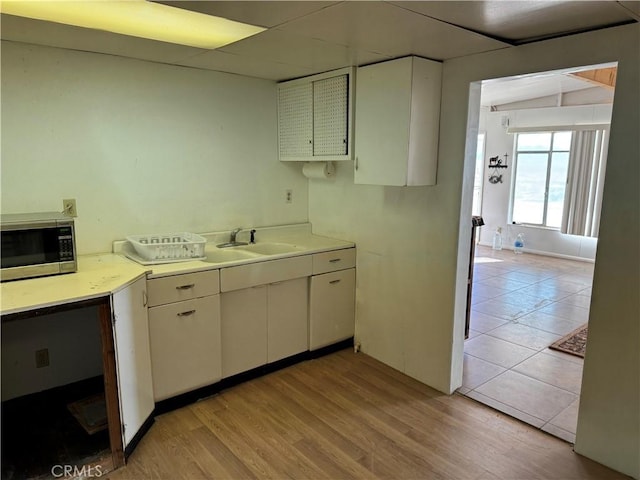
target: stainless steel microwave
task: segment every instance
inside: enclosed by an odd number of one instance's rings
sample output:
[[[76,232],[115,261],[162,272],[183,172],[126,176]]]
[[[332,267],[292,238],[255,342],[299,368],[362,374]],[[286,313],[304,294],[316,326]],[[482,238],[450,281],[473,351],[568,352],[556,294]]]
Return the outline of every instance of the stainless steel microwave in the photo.
[[[1,259],[0,280],[5,281],[59,274],[77,272],[77,264],[74,219],[55,212],[46,212],[42,213],[16,214],[1,214],[0,219],[1,247],[0,253]]]

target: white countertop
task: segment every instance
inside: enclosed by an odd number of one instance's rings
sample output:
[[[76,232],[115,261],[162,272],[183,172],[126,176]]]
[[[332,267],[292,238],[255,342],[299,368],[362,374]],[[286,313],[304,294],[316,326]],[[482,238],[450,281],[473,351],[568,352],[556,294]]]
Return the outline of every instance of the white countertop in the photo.
[[[210,269],[215,269],[226,268],[239,265],[275,260],[288,257],[306,255],[328,251],[354,247],[354,243],[322,236],[299,234],[277,237],[277,240],[272,240],[262,243],[268,243],[272,242],[294,245],[297,251],[288,252],[279,254],[261,255],[254,258],[247,258],[230,261],[212,263],[202,260],[146,266],[151,270],[149,274],[149,278],[154,278],[172,275],[179,273],[188,273]],[[206,249],[216,249],[215,242],[207,243]],[[236,248],[243,248],[241,247],[231,247],[231,249]],[[257,245],[262,242],[257,242]]]
[[[0,307],[3,315],[103,297],[116,292],[147,273],[150,269],[129,260],[120,255],[112,254],[78,256],[78,271],[74,273],[0,283]]]
[[[355,247],[354,243],[322,236],[312,235],[308,223],[302,226],[280,227],[260,229],[256,236],[258,244],[262,242],[274,242],[285,243],[296,246],[296,251],[273,255],[261,255],[253,258],[217,263],[213,263],[199,260],[155,265],[141,265],[119,253],[110,253],[78,256],[78,271],[75,273],[0,283],[0,313],[4,315],[103,297],[116,292],[146,274],[151,278],[241,265],[346,248]],[[207,248],[214,248],[221,238],[226,239],[225,234],[209,234]],[[118,247],[113,250],[118,252]]]

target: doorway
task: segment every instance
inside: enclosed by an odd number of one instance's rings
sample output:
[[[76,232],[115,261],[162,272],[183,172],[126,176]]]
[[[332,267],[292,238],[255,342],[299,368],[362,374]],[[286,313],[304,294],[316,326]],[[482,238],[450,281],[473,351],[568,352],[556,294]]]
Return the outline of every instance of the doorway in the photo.
[[[464,345],[463,385],[459,392],[572,443],[575,439],[583,357],[548,348],[555,342],[586,324],[588,319],[597,236],[599,210],[597,186],[603,182],[606,163],[606,145],[594,143],[591,149],[601,148],[602,165],[592,166],[591,187],[581,186],[583,193],[591,188],[594,194],[590,216],[591,225],[583,231],[567,229],[563,222],[563,205],[572,201],[568,185],[577,174],[570,170],[579,158],[577,154],[584,131],[601,130],[607,136],[615,83],[616,64],[605,64],[481,82],[481,105],[478,142],[485,150],[482,157],[484,172],[474,186],[474,207],[480,206],[485,225],[481,228],[475,255],[471,305],[470,334]],[[514,254],[514,242],[520,233],[524,239],[524,254]],[[476,172],[483,170],[475,163]]]

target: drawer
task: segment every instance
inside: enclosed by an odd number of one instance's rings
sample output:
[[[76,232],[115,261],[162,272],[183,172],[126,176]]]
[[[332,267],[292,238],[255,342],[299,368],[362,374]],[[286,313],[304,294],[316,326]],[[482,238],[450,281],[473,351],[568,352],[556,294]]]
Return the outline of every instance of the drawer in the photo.
[[[148,305],[149,307],[202,297],[219,293],[219,270],[210,270],[208,271],[186,274],[182,274],[152,279],[147,282]]]
[[[226,268],[220,270],[220,284],[222,292],[226,292],[261,285],[308,276],[311,276],[312,266],[311,254],[302,256],[292,257]]]
[[[344,249],[314,254],[312,262],[313,264],[313,275],[322,274],[328,272],[342,270],[355,267],[356,261],[356,248],[347,248],[349,249]]]

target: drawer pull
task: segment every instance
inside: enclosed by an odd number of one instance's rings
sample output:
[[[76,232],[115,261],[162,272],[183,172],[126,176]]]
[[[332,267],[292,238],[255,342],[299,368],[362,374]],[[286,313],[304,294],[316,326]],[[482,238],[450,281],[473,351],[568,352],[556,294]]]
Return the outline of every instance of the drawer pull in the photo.
[[[179,290],[185,290],[193,288],[196,285],[194,284],[187,284],[189,285],[176,286],[176,289]]]
[[[195,309],[187,311],[178,313],[177,312],[177,316],[181,317],[186,316],[192,315],[192,314],[196,313],[196,311]]]
[[[339,279],[335,279],[337,280],[333,280],[328,283],[330,284],[336,284],[340,282],[341,280]]]
[[[341,261],[341,258],[337,258],[329,260],[329,263],[336,263]]]

